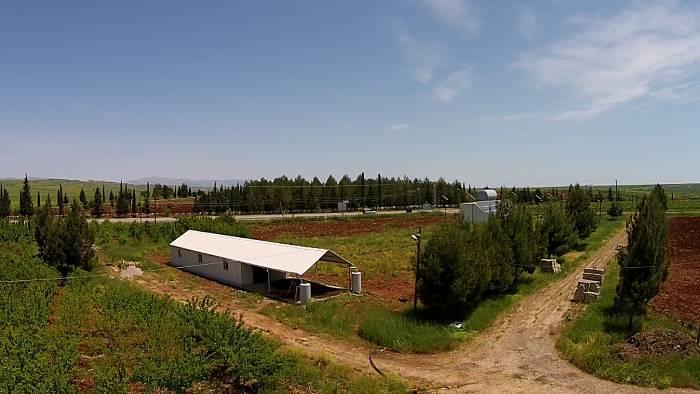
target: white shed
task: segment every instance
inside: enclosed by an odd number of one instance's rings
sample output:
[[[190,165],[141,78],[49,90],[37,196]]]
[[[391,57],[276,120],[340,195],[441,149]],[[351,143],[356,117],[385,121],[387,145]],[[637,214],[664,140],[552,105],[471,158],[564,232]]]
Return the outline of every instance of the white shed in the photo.
[[[477,200],[482,201],[490,201],[497,200],[498,196],[496,190],[490,189],[483,189],[477,191]]]
[[[497,200],[492,200],[490,201],[479,201],[460,204],[460,213],[464,221],[470,223],[484,223],[488,221],[489,215],[494,215],[497,213],[499,201]]]
[[[291,245],[190,230],[189,230],[170,244],[171,264],[204,277],[237,287],[264,290],[271,294],[273,283],[293,278],[303,278],[305,273],[319,262],[325,262],[343,265],[349,268],[353,265],[344,258],[329,250]]]

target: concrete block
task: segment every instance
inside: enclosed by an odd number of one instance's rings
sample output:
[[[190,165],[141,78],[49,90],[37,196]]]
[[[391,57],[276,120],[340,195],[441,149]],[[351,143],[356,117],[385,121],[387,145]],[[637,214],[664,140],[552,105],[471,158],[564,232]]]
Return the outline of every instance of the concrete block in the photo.
[[[583,273],[583,279],[595,281],[599,283],[602,283],[603,277],[601,274],[587,273]]]

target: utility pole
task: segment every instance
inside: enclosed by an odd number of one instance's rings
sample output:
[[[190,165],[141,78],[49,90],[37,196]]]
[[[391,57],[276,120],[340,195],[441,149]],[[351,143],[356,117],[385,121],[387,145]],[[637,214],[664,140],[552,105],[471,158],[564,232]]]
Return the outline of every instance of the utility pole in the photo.
[[[416,315],[417,311],[417,284],[420,273],[420,255],[421,233],[421,227],[418,228],[418,233],[411,236],[417,243],[416,262],[416,266],[415,279],[413,307],[414,315]]]

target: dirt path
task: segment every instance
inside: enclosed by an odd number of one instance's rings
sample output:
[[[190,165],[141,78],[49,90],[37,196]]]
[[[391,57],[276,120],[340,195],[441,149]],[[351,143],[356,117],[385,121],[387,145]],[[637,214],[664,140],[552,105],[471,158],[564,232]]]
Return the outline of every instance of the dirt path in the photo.
[[[419,355],[388,353],[375,353],[372,360],[382,370],[402,377],[425,389],[458,392],[480,392],[503,393],[511,392],[584,393],[629,393],[652,392],[656,390],[617,384],[584,373],[560,357],[555,347],[555,342],[563,321],[571,308],[570,298],[583,268],[592,265],[605,266],[616,253],[615,246],[625,241],[625,231],[620,231],[575,272],[569,276],[528,297],[489,329],[456,350],[435,355]],[[185,301],[194,296],[212,295],[220,304],[220,309],[237,314],[242,313],[245,324],[265,331],[285,344],[305,349],[308,353],[329,355],[338,362],[362,372],[373,372],[368,360],[370,348],[292,329],[255,311],[261,306],[243,306],[232,293],[237,291],[224,286],[206,283],[190,290],[164,283],[158,278],[146,274],[135,280],[138,284],[159,294],[167,294],[178,300]]]

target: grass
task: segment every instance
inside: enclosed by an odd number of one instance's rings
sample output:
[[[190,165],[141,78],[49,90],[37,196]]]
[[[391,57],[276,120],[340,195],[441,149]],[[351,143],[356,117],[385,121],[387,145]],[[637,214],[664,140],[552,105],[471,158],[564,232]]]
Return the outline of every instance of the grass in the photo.
[[[585,309],[581,315],[566,328],[557,345],[564,357],[585,371],[616,382],[661,388],[672,387],[682,387],[700,389],[700,356],[684,357],[678,355],[648,356],[634,361],[624,361],[612,355],[613,348],[624,341],[627,325],[627,317],[615,315],[611,310],[614,300],[616,286],[619,280],[619,267],[614,260],[609,264],[599,300]],[[660,327],[682,331],[688,330],[662,315],[651,312],[646,318],[637,320],[637,326],[643,330]]]

